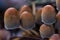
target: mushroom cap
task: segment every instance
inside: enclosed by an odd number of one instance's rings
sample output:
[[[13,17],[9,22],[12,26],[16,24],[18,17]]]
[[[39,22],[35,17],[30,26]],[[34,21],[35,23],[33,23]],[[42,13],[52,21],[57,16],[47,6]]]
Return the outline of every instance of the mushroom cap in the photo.
[[[60,0],[56,0],[57,11],[58,10],[60,10]]]
[[[0,31],[0,40],[4,40],[2,39],[6,40],[9,40],[11,36],[11,33],[10,32],[3,29],[1,30]]]
[[[58,31],[59,34],[60,32],[60,11],[59,11],[56,16],[56,20],[55,27]]]
[[[50,25],[56,22],[56,18],[55,20],[56,16],[56,13],[54,7],[50,5],[47,5],[42,8],[41,18],[43,23],[49,25]]]
[[[38,9],[35,15],[35,21],[37,24],[41,24],[41,18],[42,8]]]
[[[42,24],[40,27],[39,32],[40,30],[40,34],[42,38],[48,38],[55,33],[53,26],[54,25],[50,25]]]
[[[22,27],[29,30],[30,28],[31,30],[34,26],[34,20],[33,15],[29,12],[26,11],[24,12],[20,15],[20,18],[22,23]]]
[[[49,40],[60,40],[60,35],[58,34],[53,34],[50,38]]]
[[[4,24],[6,29],[11,30],[9,29],[14,29],[19,28],[20,22],[19,16],[17,10],[15,8],[11,7],[12,8],[8,8],[5,12],[4,17]]]
[[[19,14],[20,14],[25,11],[32,12],[31,8],[27,5],[23,5],[19,10]]]

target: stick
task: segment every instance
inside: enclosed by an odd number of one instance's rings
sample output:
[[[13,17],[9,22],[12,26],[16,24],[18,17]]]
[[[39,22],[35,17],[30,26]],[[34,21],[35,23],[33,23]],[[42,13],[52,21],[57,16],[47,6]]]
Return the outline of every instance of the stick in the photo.
[[[35,15],[36,8],[35,7],[35,2],[32,2],[32,3],[33,15]]]
[[[36,30],[30,30],[37,36],[39,36],[38,32],[34,31]]]
[[[23,31],[26,31],[27,33],[31,34],[33,37],[34,35],[33,36],[31,32],[33,32],[36,36],[39,36],[39,34],[35,30],[30,30],[30,31],[23,28],[22,26],[20,26],[20,29],[22,29]],[[30,31],[32,31],[30,32]]]
[[[24,29],[21,25],[20,28],[20,29],[27,32],[27,33],[33,36],[35,35],[32,35],[32,33],[28,30]]]

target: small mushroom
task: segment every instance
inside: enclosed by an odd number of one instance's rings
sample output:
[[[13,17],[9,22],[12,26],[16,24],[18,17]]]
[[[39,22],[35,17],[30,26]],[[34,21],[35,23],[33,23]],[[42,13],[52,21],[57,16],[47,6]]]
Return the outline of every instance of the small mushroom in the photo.
[[[49,25],[50,25],[56,22],[56,13],[54,7],[50,5],[47,5],[42,8],[41,18],[43,23]]]

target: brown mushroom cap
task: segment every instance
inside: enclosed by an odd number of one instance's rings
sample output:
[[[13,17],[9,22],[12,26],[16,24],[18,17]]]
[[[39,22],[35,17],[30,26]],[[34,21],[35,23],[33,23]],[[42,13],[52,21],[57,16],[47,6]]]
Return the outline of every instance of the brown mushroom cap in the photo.
[[[56,19],[55,20],[56,16],[56,13],[54,7],[50,5],[47,5],[42,8],[42,12],[41,16],[42,22],[48,25],[50,25],[54,23],[55,23]]]
[[[3,29],[1,30],[0,31],[0,40],[10,40],[11,35],[10,32]]]
[[[50,38],[49,40],[60,40],[60,35],[58,34],[53,34]]]
[[[41,18],[42,8],[38,9],[35,15],[35,21],[37,24],[41,24]]]
[[[19,17],[17,10],[15,8],[11,7],[12,8],[8,8],[5,12],[4,16],[4,20],[5,28],[7,29],[11,29],[18,28],[18,24],[19,26],[20,24],[19,20],[20,22]]]
[[[25,11],[32,12],[31,8],[27,5],[25,5],[20,8],[22,9],[19,9],[19,12],[20,14]]]
[[[34,20],[33,15],[29,12],[26,11],[24,12],[20,15],[20,18],[22,22],[22,26],[25,28],[33,28],[34,26]]]
[[[53,26],[54,25],[50,25],[42,24],[40,27],[39,32],[40,30],[40,34],[42,38],[48,38],[53,34],[55,33]]]
[[[60,32],[60,11],[59,11],[56,16],[56,20],[55,27],[58,31],[59,34]]]
[[[60,10],[60,0],[56,0],[57,11],[58,10]]]

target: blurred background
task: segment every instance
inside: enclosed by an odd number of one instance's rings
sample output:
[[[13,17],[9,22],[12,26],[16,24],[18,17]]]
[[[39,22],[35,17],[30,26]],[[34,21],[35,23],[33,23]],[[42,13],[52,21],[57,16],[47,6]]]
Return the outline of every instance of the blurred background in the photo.
[[[0,8],[5,8],[15,6],[13,7],[19,8],[23,5],[27,4],[30,5],[31,5],[32,1],[31,3],[31,0],[0,0]],[[51,2],[55,2],[55,0],[35,0],[35,3],[38,4],[43,4],[49,2],[50,3]]]

